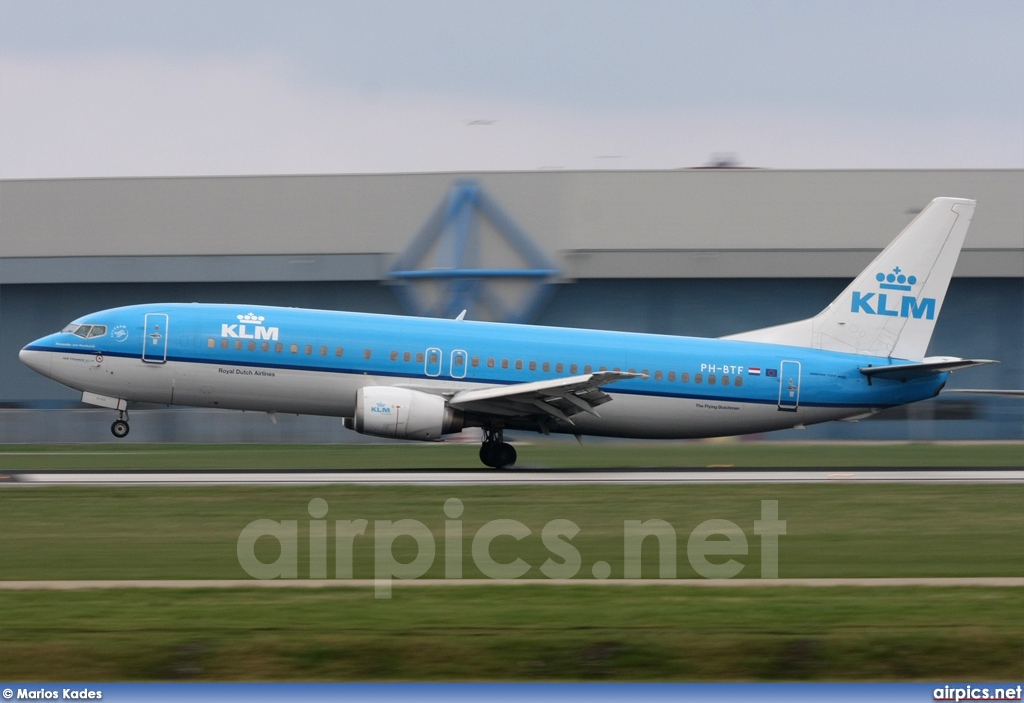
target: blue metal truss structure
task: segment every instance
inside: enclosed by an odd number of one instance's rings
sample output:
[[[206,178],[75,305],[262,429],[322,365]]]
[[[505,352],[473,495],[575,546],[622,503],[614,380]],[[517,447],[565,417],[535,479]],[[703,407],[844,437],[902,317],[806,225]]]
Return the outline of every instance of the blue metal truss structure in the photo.
[[[526,322],[532,318],[548,295],[551,284],[561,273],[556,265],[482,188],[476,180],[456,179],[447,195],[403,252],[397,258],[385,276],[397,284],[396,289],[403,305],[411,314],[436,317],[454,317],[462,311],[487,308],[499,322]],[[480,266],[481,244],[479,226],[481,218],[488,222],[524,264],[524,268],[484,268]],[[528,281],[530,285],[524,296],[514,303],[502,298],[491,284],[504,280]],[[426,280],[437,282],[442,288],[436,303],[427,303],[415,285]],[[433,252],[433,268],[424,268]]]

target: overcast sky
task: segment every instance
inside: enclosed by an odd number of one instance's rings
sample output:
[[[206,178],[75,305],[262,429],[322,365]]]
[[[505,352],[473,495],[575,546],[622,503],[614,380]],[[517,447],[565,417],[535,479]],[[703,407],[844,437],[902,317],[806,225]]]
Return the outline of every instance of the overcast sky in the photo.
[[[1023,168],[1024,153],[1024,0],[752,1],[528,1],[346,2],[230,0],[167,1],[0,0],[0,178],[22,178],[565,169],[666,169],[704,165],[716,155],[734,155],[741,165],[771,168]]]

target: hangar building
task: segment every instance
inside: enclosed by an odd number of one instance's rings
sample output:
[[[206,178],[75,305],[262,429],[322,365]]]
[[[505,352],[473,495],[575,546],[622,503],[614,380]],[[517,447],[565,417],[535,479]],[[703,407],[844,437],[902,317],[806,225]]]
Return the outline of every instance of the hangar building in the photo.
[[[18,349],[87,312],[127,304],[162,301],[233,302],[403,314],[403,298],[388,271],[429,224],[456,184],[470,178],[559,271],[531,312],[532,323],[701,336],[719,336],[811,316],[825,306],[935,196],[975,197],[979,203],[929,353],[995,359],[1002,363],[953,374],[949,388],[1024,388],[1024,170],[784,171],[728,168],[649,172],[551,172],[42,180],[0,180],[0,442],[56,440],[108,441],[109,413],[82,409],[76,393],[30,371],[18,362]],[[1024,403],[1020,399],[947,395],[856,424],[838,423],[773,434],[777,438],[952,439],[1024,439]],[[133,441],[350,441],[338,420],[308,418],[272,426],[265,419],[223,411],[163,410],[160,422],[133,424]],[[514,246],[493,247],[502,224],[480,227],[484,265],[506,269],[516,265]]]

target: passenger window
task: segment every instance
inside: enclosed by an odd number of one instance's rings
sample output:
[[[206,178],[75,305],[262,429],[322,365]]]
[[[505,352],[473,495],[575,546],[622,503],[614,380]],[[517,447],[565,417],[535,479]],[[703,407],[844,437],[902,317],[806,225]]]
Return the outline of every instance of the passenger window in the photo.
[[[209,338],[207,344],[208,348],[212,348],[211,349],[216,347],[216,342],[214,338]]]
[[[249,341],[247,345],[248,350],[251,351],[255,351],[256,347],[255,341]]]
[[[542,365],[542,371],[545,372],[550,372],[550,362],[543,362]]]
[[[367,360],[371,359],[372,354],[371,349],[367,348],[365,348],[363,353],[363,357]]]
[[[406,362],[410,362],[412,358],[412,356],[410,352],[407,351],[403,353],[403,361]]]
[[[676,374],[673,370],[668,373],[667,380],[670,382],[674,382],[676,379]]]
[[[578,370],[578,365],[576,364],[571,364],[569,368],[569,372],[574,375],[577,374]]]
[[[283,352],[283,344],[279,342],[275,344],[275,353],[279,353]]]
[[[722,379],[722,385],[724,386],[728,386],[729,384],[729,376],[723,374]]]
[[[493,358],[488,358],[486,364],[487,368],[494,368],[495,364],[495,359]]]
[[[560,374],[564,372],[564,364],[560,362],[558,362],[555,367],[556,373]]]
[[[509,367],[509,363],[508,359],[502,359],[501,362],[501,368],[504,369],[508,369]]]
[[[654,380],[656,381],[660,381],[664,378],[663,377],[662,371],[658,370],[656,370],[654,376]]]
[[[296,344],[291,344],[290,347],[290,351],[293,355],[294,354],[298,353],[298,345]]]
[[[396,350],[392,350],[389,356],[390,360],[394,362],[398,360],[398,353]]]
[[[735,380],[735,384],[733,384],[737,387],[741,387],[743,384],[743,379],[741,376],[737,376]]]
[[[239,339],[235,341],[234,348],[237,350],[241,350],[243,347],[243,340]]]
[[[339,357],[343,357],[344,353],[344,349],[341,347],[336,347],[335,352],[335,356],[341,358]]]
[[[225,338],[221,340],[221,345],[220,343],[221,348],[225,350],[229,348],[229,340]]]
[[[688,383],[690,379],[689,380],[689,376],[688,372],[682,372],[680,375],[680,381],[683,383]]]
[[[313,351],[312,345],[305,345],[304,348],[304,353],[307,355],[312,355],[312,351]]]
[[[261,351],[264,352],[268,352],[270,347],[269,342],[265,341],[264,340],[261,344]]]
[[[431,352],[429,355],[429,363],[432,365],[437,364],[439,360],[438,354],[435,352]]]
[[[709,374],[708,377],[708,384],[711,385],[715,385],[716,383],[716,376],[713,374]]]
[[[319,352],[320,352],[320,356],[327,356],[328,354],[328,348],[325,346],[321,346]]]
[[[628,371],[628,373],[635,374],[636,372],[637,371],[633,368],[629,368]]]
[[[649,371],[646,369],[642,369],[641,372],[642,376],[646,379],[650,377]]]
[[[592,366],[590,365],[585,365],[584,368],[584,373],[587,374],[591,374],[592,372]]]
[[[529,364],[529,370],[534,371],[536,371],[537,367],[537,365],[536,361],[530,361]]]
[[[516,360],[515,363],[515,369],[518,370],[522,370],[523,366],[523,364],[522,360]]]
[[[480,358],[477,356],[473,356],[471,359],[471,366],[475,368],[479,366]]]
[[[422,352],[418,352],[415,356],[416,363],[420,364],[424,362],[424,355]]]
[[[694,375],[694,381],[697,385],[702,383],[702,374],[698,373]]]
[[[453,365],[461,368],[464,364],[464,356],[460,354],[455,354],[453,361]]]
[[[604,372],[602,371],[607,371],[607,367],[602,365],[602,366],[599,367],[599,371]]]
[[[613,367],[613,371],[617,372],[621,372],[621,368],[619,367]]]

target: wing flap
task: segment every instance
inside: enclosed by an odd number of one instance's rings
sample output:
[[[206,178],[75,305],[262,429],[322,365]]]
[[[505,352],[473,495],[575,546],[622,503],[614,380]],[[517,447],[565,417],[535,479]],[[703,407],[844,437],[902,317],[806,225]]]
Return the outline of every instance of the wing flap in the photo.
[[[572,424],[571,416],[583,412],[599,416],[594,408],[610,401],[611,397],[600,388],[605,385],[630,378],[643,378],[642,374],[612,371],[601,371],[595,373],[512,385],[460,391],[449,400],[449,406],[463,411],[504,416],[521,416],[540,415],[553,417]]]

